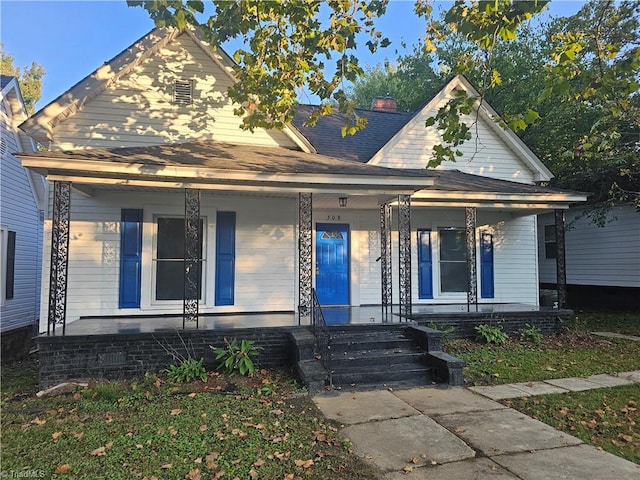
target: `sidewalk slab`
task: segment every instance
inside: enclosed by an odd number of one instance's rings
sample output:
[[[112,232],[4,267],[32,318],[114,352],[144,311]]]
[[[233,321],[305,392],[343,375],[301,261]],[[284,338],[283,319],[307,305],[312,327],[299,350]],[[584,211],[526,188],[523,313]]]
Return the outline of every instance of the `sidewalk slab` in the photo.
[[[611,332],[589,332],[593,335],[609,338],[622,339],[634,341],[639,341],[640,343],[640,337],[638,336],[622,334]]]
[[[618,376],[621,378],[627,379],[633,382],[640,382],[640,370],[635,370],[637,371],[633,371],[618,373]]]
[[[313,401],[327,418],[346,424],[355,424],[373,421],[417,415],[421,413],[388,391],[384,390],[379,391],[357,392],[346,392],[338,394],[321,394],[313,397]]]
[[[409,476],[401,472],[396,472],[388,474],[385,478],[389,480],[407,480],[408,478],[412,480],[460,480],[464,479],[483,480],[518,480],[518,478],[487,458],[478,458],[444,464],[433,467],[427,466],[413,469]]]
[[[572,392],[576,392],[588,390],[596,388],[601,388],[601,385],[590,381],[584,378],[562,378],[560,379],[553,379],[545,380],[545,383],[568,390]]]
[[[393,392],[396,396],[423,413],[432,416],[473,411],[492,410],[506,408],[502,405],[470,391],[462,387],[453,387],[444,389],[428,388],[416,388],[405,390],[398,390]]]
[[[628,385],[635,383],[632,380],[615,375],[603,374],[595,375],[586,378],[586,380],[596,383],[604,387],[610,387]]]
[[[469,390],[494,400],[498,400],[531,396],[525,392],[510,385],[497,385],[495,386],[485,386],[469,387]]]
[[[543,423],[513,409],[497,410],[448,415],[438,417],[438,422],[470,444],[473,448],[482,452],[489,457],[506,453],[527,452],[533,450],[553,448],[572,445],[581,444],[580,440]]]
[[[430,418],[423,415],[386,420],[348,426],[339,432],[353,443],[354,451],[366,461],[371,462],[383,471],[400,471],[406,466],[416,467],[434,462],[441,463],[453,462],[474,457],[476,453],[460,439]]]
[[[637,480],[640,476],[640,465],[638,465],[589,445],[576,446],[516,454],[494,456],[492,460],[508,469],[523,480],[602,480],[606,479],[625,480]]]
[[[527,382],[510,384],[511,387],[515,388],[524,392],[530,395],[540,395],[560,393],[567,393],[569,390],[562,388],[549,384],[545,382],[537,381],[532,382]]]

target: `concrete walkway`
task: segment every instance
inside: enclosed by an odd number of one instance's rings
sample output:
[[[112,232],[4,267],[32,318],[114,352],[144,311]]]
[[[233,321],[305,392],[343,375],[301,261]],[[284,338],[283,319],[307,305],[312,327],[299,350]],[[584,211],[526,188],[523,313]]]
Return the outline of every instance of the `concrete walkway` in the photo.
[[[574,437],[494,401],[493,397],[508,398],[496,393],[499,387],[509,387],[519,392],[518,396],[584,390],[583,381],[589,381],[589,388],[636,383],[640,383],[640,370],[611,376],[600,375],[583,379],[569,379],[494,387],[418,388],[392,391],[386,390],[359,392],[328,392],[315,396],[314,400],[325,416],[343,424],[341,434],[350,439],[356,453],[379,468],[389,480],[405,479],[454,480],[462,479],[581,480],[597,479],[636,480],[640,479],[640,466],[586,444]],[[493,389],[480,394],[478,388]]]

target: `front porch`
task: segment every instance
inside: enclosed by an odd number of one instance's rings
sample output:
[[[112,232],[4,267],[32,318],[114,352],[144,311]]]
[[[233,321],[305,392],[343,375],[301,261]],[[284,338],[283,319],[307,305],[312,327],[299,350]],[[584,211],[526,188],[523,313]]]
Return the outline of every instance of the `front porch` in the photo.
[[[568,318],[572,312],[568,310],[513,303],[487,303],[475,305],[453,304],[413,305],[411,314],[401,315],[397,306],[386,312],[379,306],[329,307],[321,307],[327,326],[343,326],[388,325],[404,323],[415,323],[423,325],[436,324],[440,326],[458,326],[503,322],[508,319],[514,319],[514,332],[526,323],[533,325],[543,320],[546,325],[553,318]],[[228,331],[228,335],[233,336],[233,331],[241,329],[252,329],[310,326],[310,316],[302,317],[295,312],[279,311],[281,312],[259,312],[199,315],[197,322],[183,322],[183,315],[154,315],[89,317],[81,318],[66,325],[64,333],[59,329],[53,332],[54,336],[74,336],[172,332],[201,331],[211,330]],[[551,327],[544,325],[547,331],[552,331]]]
[[[301,363],[313,364],[314,370],[322,369],[318,360],[318,343],[310,325],[299,325],[297,312],[264,312],[250,314],[204,315],[196,322],[186,323],[184,330],[182,316],[83,318],[69,324],[64,335],[59,329],[56,335],[42,335],[37,338],[41,386],[47,386],[74,379],[101,378],[123,378],[160,371],[176,361],[170,352],[193,358],[203,358],[208,368],[215,369],[215,358],[210,346],[223,346],[226,339],[253,340],[261,349],[256,363],[263,368],[281,368],[294,370],[303,381],[310,382],[300,367]],[[466,305],[445,305],[417,306],[409,319],[392,312],[385,316],[380,306],[333,308],[322,309],[327,325],[329,345],[348,335],[351,339],[349,344],[364,346],[372,337],[382,337],[397,334],[413,338],[422,348],[423,361],[434,368],[433,381],[461,381],[461,366],[440,351],[441,333],[431,328],[455,327],[450,337],[469,337],[475,334],[474,327],[483,323],[500,323],[508,334],[514,335],[526,324],[535,326],[545,333],[553,333],[571,316],[571,311],[517,304],[480,305],[478,311],[466,312]],[[324,382],[330,367],[317,373],[316,387]],[[460,371],[459,378],[453,378],[452,370]]]

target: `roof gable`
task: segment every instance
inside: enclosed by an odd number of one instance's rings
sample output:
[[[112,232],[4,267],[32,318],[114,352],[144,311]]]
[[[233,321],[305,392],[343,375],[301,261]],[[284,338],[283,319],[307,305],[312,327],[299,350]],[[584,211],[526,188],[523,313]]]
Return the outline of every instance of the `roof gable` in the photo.
[[[3,156],[16,153],[28,153],[37,151],[36,146],[32,139],[22,132],[16,126],[27,118],[27,114],[17,78],[12,76],[2,75],[0,79],[0,100],[2,104],[0,120],[3,124],[2,132],[13,136],[11,143],[14,146],[4,153],[8,143],[5,138],[0,139],[2,146]],[[44,177],[35,172],[22,167],[15,157],[10,160],[17,163],[12,168],[24,171],[36,206],[40,209],[44,209],[46,190]]]
[[[193,28],[181,30],[156,28],[82,80],[37,113],[20,127],[28,134],[54,149],[105,148],[178,142],[201,139],[213,139],[238,143],[255,143],[312,151],[310,145],[294,128],[288,128],[283,131],[269,131],[257,128],[255,133],[240,130],[240,119],[233,114],[234,107],[226,95],[227,88],[236,81],[233,73],[234,63],[221,49],[214,50]],[[179,106],[173,102],[173,90],[176,79],[191,82],[193,94],[192,104]]]
[[[478,133],[478,141],[469,140],[458,149],[464,153],[456,162],[445,162],[438,168],[447,169],[457,169],[464,172],[526,183],[549,180],[554,176],[526,145],[510,130],[502,128],[498,122],[500,116],[484,101],[477,115],[468,116],[464,119],[469,125],[474,124],[473,131]],[[432,155],[432,146],[443,141],[436,127],[424,127],[427,118],[436,114],[438,110],[450,97],[456,89],[462,89],[470,96],[480,98],[479,92],[462,76],[458,74],[440,92],[419,111],[371,158],[370,163],[389,167],[404,168],[426,168]]]

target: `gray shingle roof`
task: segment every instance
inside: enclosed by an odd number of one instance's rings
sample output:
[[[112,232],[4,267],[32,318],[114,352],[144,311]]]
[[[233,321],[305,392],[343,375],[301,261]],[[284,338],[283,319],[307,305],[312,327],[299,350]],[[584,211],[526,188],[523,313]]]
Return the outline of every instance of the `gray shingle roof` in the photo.
[[[414,113],[377,111],[362,109],[356,109],[356,114],[369,119],[366,128],[353,135],[342,137],[341,131],[346,117],[342,114],[336,113],[320,118],[314,128],[303,125],[315,107],[310,105],[299,105],[296,109],[296,114],[293,124],[310,142],[316,149],[319,154],[365,163],[381,148],[416,114]]]
[[[64,159],[71,161],[103,161],[107,163],[117,163],[140,164],[156,167],[180,166],[208,168],[218,170],[262,172],[277,174],[338,174],[362,176],[431,178],[431,174],[425,170],[412,170],[394,169],[359,163],[318,154],[314,154],[274,147],[270,148],[261,146],[245,145],[234,145],[213,141],[198,141],[175,144],[105,149],[89,149],[39,152],[28,156],[32,158]]]

